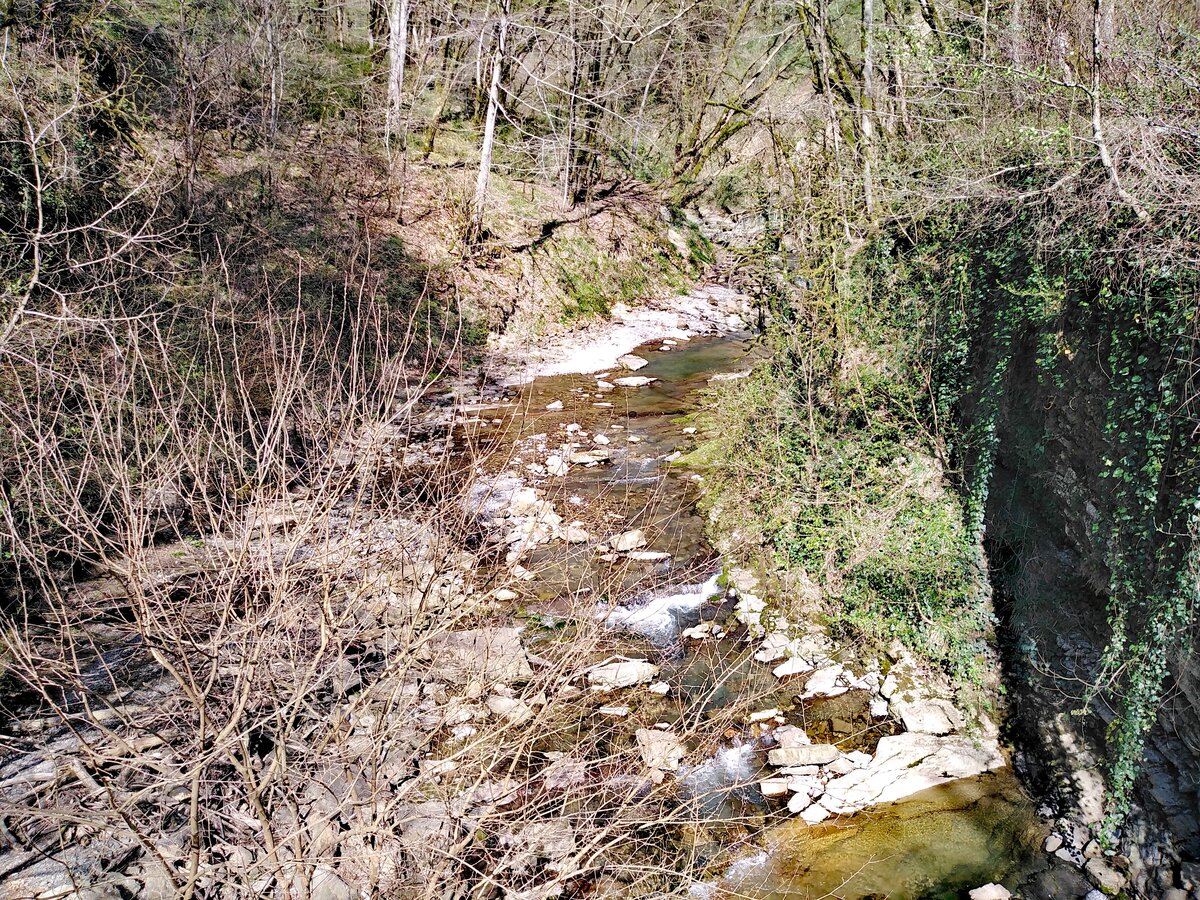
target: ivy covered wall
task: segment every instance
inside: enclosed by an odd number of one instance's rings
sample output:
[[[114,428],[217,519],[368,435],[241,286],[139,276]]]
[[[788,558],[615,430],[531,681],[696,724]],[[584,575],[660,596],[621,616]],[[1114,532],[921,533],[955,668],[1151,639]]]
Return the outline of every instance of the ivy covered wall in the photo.
[[[1099,655],[1083,672],[1072,669],[1071,707],[1107,710],[1105,832],[1117,836],[1134,797],[1150,733],[1164,701],[1176,711],[1166,728],[1193,727],[1188,689],[1197,623],[1197,514],[1200,509],[1200,402],[1197,398],[1198,275],[1159,261],[1144,233],[1130,241],[1132,223],[1110,222],[1045,236],[1046,211],[1015,208],[982,221],[961,212],[878,242],[870,255],[875,281],[887,286],[892,307],[923,300],[930,306],[923,342],[931,363],[931,391],[951,465],[963,493],[967,527],[981,538],[1005,530],[1012,564],[1022,571],[1045,561],[1022,558],[1023,549],[1047,544],[1022,538],[1010,526],[1014,501],[1037,510],[1022,518],[1022,528],[1044,528],[1079,569],[1081,589],[1072,596],[1054,596],[1062,581],[1023,579],[1020,607],[1031,623],[1058,615],[1064,603],[1102,607],[1079,611]],[[1030,658],[1054,658],[1061,648],[1041,646],[1028,634]],[[1007,468],[1005,497],[993,499],[998,463]],[[1183,742],[1200,748],[1200,730]]]

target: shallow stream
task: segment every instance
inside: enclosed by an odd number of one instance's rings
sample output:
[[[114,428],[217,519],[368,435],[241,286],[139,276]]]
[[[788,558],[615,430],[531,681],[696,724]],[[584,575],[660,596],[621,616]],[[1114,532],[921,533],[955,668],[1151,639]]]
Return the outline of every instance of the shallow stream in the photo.
[[[700,643],[680,640],[681,632],[704,619],[720,623],[730,606],[717,582],[722,560],[705,539],[705,520],[697,508],[700,476],[678,461],[696,446],[690,417],[712,376],[734,377],[748,370],[761,353],[750,334],[656,343],[635,350],[648,364],[638,369],[539,378],[512,392],[498,406],[476,410],[459,434],[491,450],[493,478],[533,481],[562,514],[596,538],[640,528],[649,537],[641,559],[598,555],[595,543],[545,543],[521,560],[533,575],[528,586],[545,621],[565,620],[587,609],[608,621],[618,654],[655,659],[673,695],[662,702],[661,721],[667,723],[753,696],[757,705],[777,706],[815,739],[870,753],[881,736],[895,732],[895,723],[871,721],[862,691],[822,702],[797,702],[752,655],[754,646],[735,631]],[[1088,887],[1074,867],[1062,866],[1040,851],[1047,831],[1010,768],[931,789],[908,800],[810,826],[758,791],[757,782],[764,771],[764,752],[750,731],[725,735],[708,761],[678,774],[683,795],[691,794],[717,831],[723,820],[752,824],[732,832],[744,850],[720,850],[705,879],[692,887],[696,897],[783,898],[953,898],[990,881],[999,882],[1027,897],[1082,897]],[[587,449],[607,450],[607,458],[592,464],[572,464],[564,477],[547,477],[546,458],[561,454],[564,436]],[[645,386],[607,388],[599,383],[635,375],[655,379]],[[634,597],[617,606],[609,600]]]

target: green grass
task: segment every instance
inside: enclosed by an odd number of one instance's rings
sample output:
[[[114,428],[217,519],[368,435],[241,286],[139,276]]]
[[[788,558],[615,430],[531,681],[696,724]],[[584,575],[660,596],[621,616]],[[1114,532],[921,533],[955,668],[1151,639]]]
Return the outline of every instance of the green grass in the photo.
[[[722,385],[710,393],[699,419],[705,439],[688,460],[706,470],[706,506],[719,533],[737,533],[759,558],[746,561],[766,569],[804,576],[821,586],[822,606],[818,611],[841,637],[882,646],[897,638],[927,661],[945,670],[965,694],[976,694],[985,677],[983,650],[990,623],[985,580],[977,566],[978,552],[964,523],[963,502],[944,480],[931,438],[923,426],[927,406],[920,370],[911,365],[905,335],[911,323],[898,327],[876,303],[871,311],[855,309],[870,304],[861,281],[853,281],[846,297],[810,298],[810,302],[827,304],[822,314],[846,323],[850,334],[822,334],[821,328],[799,322],[777,327],[771,338],[777,352],[747,379]]]

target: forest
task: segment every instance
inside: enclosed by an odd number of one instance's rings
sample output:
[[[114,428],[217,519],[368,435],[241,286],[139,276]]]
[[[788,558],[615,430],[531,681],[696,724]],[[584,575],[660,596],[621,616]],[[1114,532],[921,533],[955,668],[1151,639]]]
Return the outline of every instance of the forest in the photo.
[[[1200,6],[1166,0],[1,0],[0,14],[0,898],[194,898],[1043,897],[1200,898]]]

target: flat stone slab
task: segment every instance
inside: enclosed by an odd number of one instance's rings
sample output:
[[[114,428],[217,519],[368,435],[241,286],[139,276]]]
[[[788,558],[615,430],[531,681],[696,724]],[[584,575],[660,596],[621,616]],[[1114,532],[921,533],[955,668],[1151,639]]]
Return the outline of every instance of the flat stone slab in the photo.
[[[592,691],[603,691],[629,687],[653,681],[659,672],[659,667],[643,659],[632,659],[622,658],[595,666],[587,670],[586,677]]]
[[[978,742],[962,736],[941,737],[916,733],[906,733],[881,739],[870,765],[828,782],[822,803],[831,812],[847,814],[872,806],[898,801],[924,790],[959,779],[972,777],[1004,767],[1006,763],[995,739]]]
[[[963,725],[963,720],[961,715],[948,700],[931,699],[910,703],[898,700],[893,703],[894,710],[904,724],[906,731],[934,735],[945,735],[961,729]]]
[[[820,745],[780,747],[769,751],[768,760],[771,765],[782,767],[796,766],[823,765],[830,763],[837,759],[841,754],[836,746],[826,744]]]
[[[474,680],[489,683],[519,684],[528,681],[533,674],[520,639],[520,631],[515,628],[482,628],[443,635],[431,641],[432,662],[431,672],[436,678],[455,684],[466,684]]]

